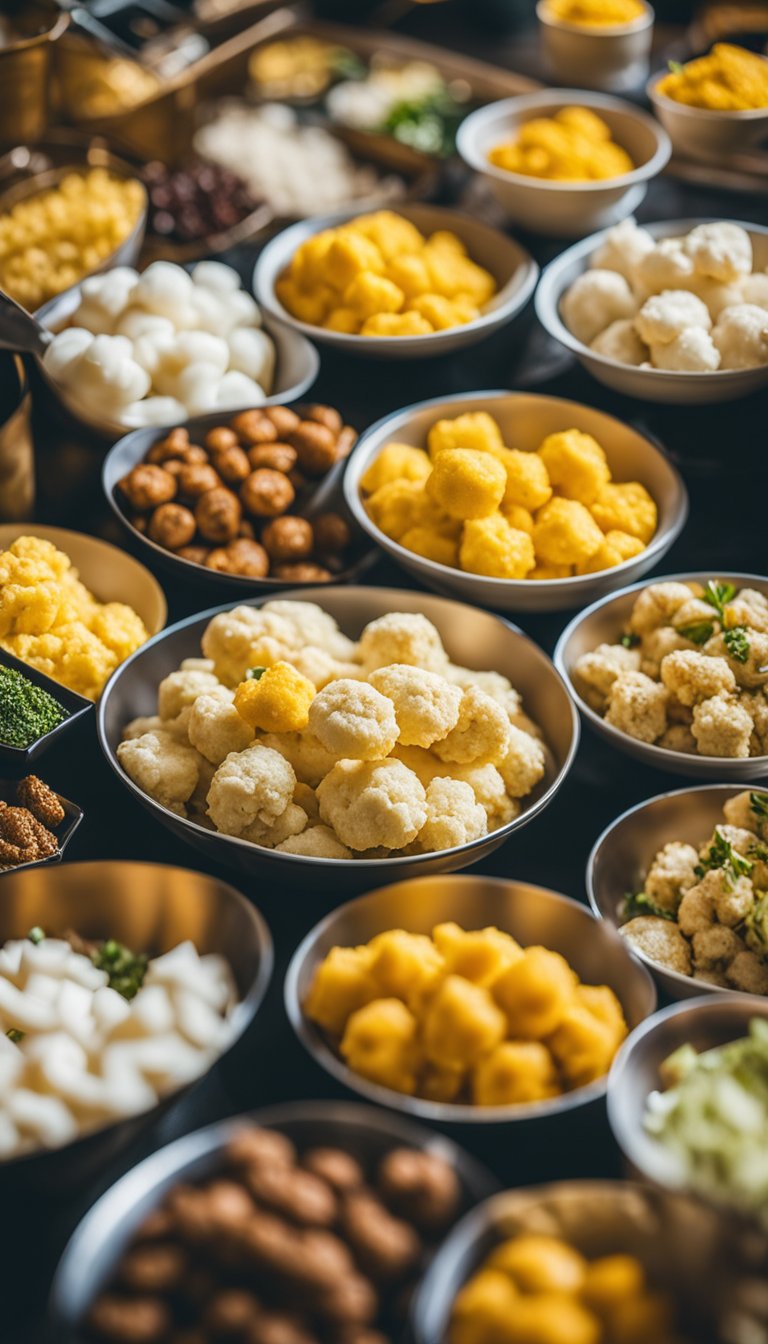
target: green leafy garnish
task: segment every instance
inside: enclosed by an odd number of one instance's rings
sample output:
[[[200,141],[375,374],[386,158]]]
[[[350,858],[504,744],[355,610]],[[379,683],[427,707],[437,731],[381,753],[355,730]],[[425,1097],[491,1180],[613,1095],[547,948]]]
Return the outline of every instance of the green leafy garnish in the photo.
[[[337,48],[331,55],[329,61],[329,68],[332,74],[339,79],[352,80],[359,80],[365,78],[368,72],[365,63],[354,53],[350,50],[345,48]]]
[[[247,669],[246,674],[246,679],[248,680],[252,679],[257,681],[261,679],[261,678],[267,670],[267,668],[263,666],[258,666]]]
[[[627,919],[645,915],[651,915],[672,921],[676,918],[674,914],[658,905],[645,893],[641,892],[636,894],[627,893],[622,912]]]
[[[758,818],[768,818],[768,793],[749,792],[750,809]]]
[[[764,960],[768,955],[768,892],[761,892],[748,914],[745,923],[746,927],[745,936],[746,941],[751,950]]]
[[[397,102],[390,109],[383,123],[379,129],[421,153],[446,157],[455,149],[455,135],[466,109],[456,101],[446,87],[442,87],[419,98]]]
[[[729,655],[736,661],[742,664],[746,662],[749,656],[751,647],[746,625],[736,625],[724,631],[724,641]]]
[[[702,645],[708,641],[714,633],[714,625],[710,622],[702,621],[687,625],[675,627],[677,633],[684,638],[689,640],[697,645]]]
[[[113,939],[107,939],[91,956],[91,961],[97,968],[107,973],[109,986],[128,1000],[133,999],[144,982],[149,958],[146,953],[137,954]]]
[[[724,606],[735,597],[736,589],[732,584],[709,580],[703,595],[703,600],[716,609],[720,618],[724,620]]]
[[[637,647],[640,643],[640,636],[633,633],[626,633],[621,636],[620,643],[624,648],[631,649]]]
[[[697,877],[703,878],[706,872],[713,869],[722,869],[725,877],[727,890],[743,876],[749,876],[754,866],[753,862],[738,853],[717,827],[714,840],[707,855],[696,867],[694,871]]]
[[[5,1034],[8,1039],[15,1044],[19,1044],[24,1039],[25,1033],[18,1029],[12,1028],[7,1030]]]
[[[31,942],[36,945],[42,942],[46,936],[44,930],[38,926],[34,926],[29,931],[26,938]]]
[[[682,63],[678,61],[670,59],[668,62],[668,68],[671,73],[678,74],[682,72],[684,67]]]

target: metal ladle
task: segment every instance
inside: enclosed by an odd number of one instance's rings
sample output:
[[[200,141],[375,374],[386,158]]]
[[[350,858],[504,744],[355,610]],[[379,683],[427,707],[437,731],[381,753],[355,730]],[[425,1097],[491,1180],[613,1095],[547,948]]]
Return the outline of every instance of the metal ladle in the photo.
[[[0,290],[0,348],[17,353],[34,355],[42,361],[53,334],[34,317],[6,293]]]

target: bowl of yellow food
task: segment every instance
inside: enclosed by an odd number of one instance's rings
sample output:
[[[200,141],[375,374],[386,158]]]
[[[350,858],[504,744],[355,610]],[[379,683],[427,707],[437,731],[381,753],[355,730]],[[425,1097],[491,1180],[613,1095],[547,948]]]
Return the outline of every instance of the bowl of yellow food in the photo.
[[[616,223],[634,211],[647,193],[647,182],[661,172],[672,151],[668,136],[653,118],[622,100],[576,89],[542,90],[487,105],[467,117],[457,133],[457,147],[466,164],[477,172],[510,218],[530,229],[555,236],[578,237],[596,228]]]
[[[631,955],[617,932],[571,899],[540,887],[498,878],[468,877],[421,878],[382,888],[336,909],[308,934],[295,953],[284,981],[286,1010],[294,1030],[315,1060],[338,1080],[371,1101],[438,1123],[502,1123],[545,1120],[603,1098],[611,1061],[627,1033],[654,1010],[656,995],[650,976]]]
[[[510,611],[562,610],[596,599],[652,567],[677,538],[687,518],[687,492],[679,474],[654,442],[615,418],[575,402],[530,393],[482,392],[418,403],[379,421],[363,434],[347,466],[344,482],[346,503],[360,526],[404,568],[428,587],[454,595],[477,606]]]
[[[536,9],[540,36],[545,58],[555,79],[578,87],[617,91],[634,89],[642,83],[648,72],[655,14],[647,0],[539,0]]]
[[[163,590],[148,570],[125,552],[99,539],[68,530],[29,523],[0,525],[0,646],[16,658],[87,699],[96,701],[113,670],[166,624],[167,608]]]
[[[509,322],[526,306],[539,276],[536,262],[516,241],[467,214],[435,206],[411,205],[363,216],[352,210],[302,221],[278,234],[263,250],[254,269],[254,290],[260,304],[273,318],[317,342],[368,358],[385,359],[435,357],[476,343]]]
[[[716,43],[708,54],[681,65],[672,62],[668,70],[654,76],[646,88],[657,117],[668,132],[676,151],[685,156],[703,160],[719,159],[733,152],[739,152],[768,138],[768,58],[729,43]]]

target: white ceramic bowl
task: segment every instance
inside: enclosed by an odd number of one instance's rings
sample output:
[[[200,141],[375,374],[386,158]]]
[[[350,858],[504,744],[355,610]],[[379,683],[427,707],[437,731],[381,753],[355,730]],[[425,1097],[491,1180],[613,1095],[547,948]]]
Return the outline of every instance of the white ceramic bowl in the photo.
[[[657,117],[668,133],[675,151],[683,156],[700,160],[717,161],[730,154],[744,151],[768,137],[768,108],[726,111],[704,109],[681,103],[660,92],[658,86],[667,71],[660,71],[648,82],[646,91]]]
[[[256,263],[253,285],[257,300],[264,310],[275,319],[316,342],[372,359],[407,359],[435,357],[475,344],[509,322],[524,308],[534,289],[538,275],[538,266],[530,255],[516,241],[467,214],[431,205],[399,205],[395,212],[412,222],[425,234],[443,230],[454,232],[464,243],[471,258],[492,273],[499,288],[478,319],[463,325],[421,336],[399,337],[367,337],[336,332],[299,321],[284,308],[275,294],[275,284],[301,244],[317,233],[355,218],[362,212],[358,208],[299,222],[280,233],[266,245]]]
[[[439,398],[416,404],[376,422],[361,437],[348,462],[344,480],[345,499],[358,524],[403,567],[431,589],[458,597],[474,606],[510,611],[553,611],[584,605],[647,571],[665,554],[681,531],[688,514],[688,496],[681,477],[660,450],[650,440],[621,421],[598,410],[562,399],[532,393],[493,392],[468,393],[449,399]],[[656,499],[659,514],[657,532],[643,552],[618,566],[592,574],[554,580],[507,580],[477,575],[431,561],[408,550],[384,534],[369,516],[364,506],[359,483],[369,466],[390,440],[425,447],[429,428],[439,419],[484,410],[498,421],[506,442],[525,450],[535,450],[547,434],[575,427],[592,434],[604,448],[616,480],[639,480]]]
[[[589,260],[605,240],[605,231],[601,231],[568,248],[545,268],[537,289],[535,301],[537,317],[547,332],[566,348],[574,353],[581,364],[600,382],[622,393],[645,401],[695,405],[734,400],[768,385],[768,364],[746,369],[705,372],[679,372],[626,365],[597,353],[573,335],[562,320],[559,309],[563,294],[589,266]],[[753,271],[762,271],[768,267],[768,227],[734,220],[748,232],[753,246]],[[717,222],[710,219],[682,219],[642,225],[656,239],[683,236],[702,223]]]
[[[644,14],[628,23],[599,27],[569,23],[555,17],[549,10],[547,0],[539,0],[536,11],[544,55],[555,78],[564,83],[572,83],[579,87],[617,91],[632,89],[642,83],[648,73],[654,18],[653,8],[644,0]]]
[[[671,155],[671,145],[667,134],[651,116],[627,103],[601,94],[569,89],[541,90],[493,103],[474,111],[462,122],[457,135],[457,148],[465,163],[482,177],[490,191],[511,219],[536,232],[559,237],[577,237],[620,221],[636,209],[646,194],[648,181],[660,173]],[[488,162],[489,152],[498,145],[514,141],[522,125],[533,118],[554,116],[561,108],[576,105],[593,111],[609,126],[613,140],[626,150],[636,167],[633,171],[612,179],[583,181],[552,181],[504,170]]]

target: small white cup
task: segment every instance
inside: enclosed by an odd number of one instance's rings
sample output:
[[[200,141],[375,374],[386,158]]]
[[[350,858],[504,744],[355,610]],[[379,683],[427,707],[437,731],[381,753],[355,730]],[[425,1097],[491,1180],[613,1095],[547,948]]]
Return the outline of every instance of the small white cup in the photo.
[[[536,10],[544,53],[554,76],[561,83],[584,88],[616,92],[633,88],[643,83],[649,74],[654,12],[647,0],[643,0],[644,13],[630,22],[602,27],[580,25],[560,20],[552,14],[547,0],[538,0]]]

